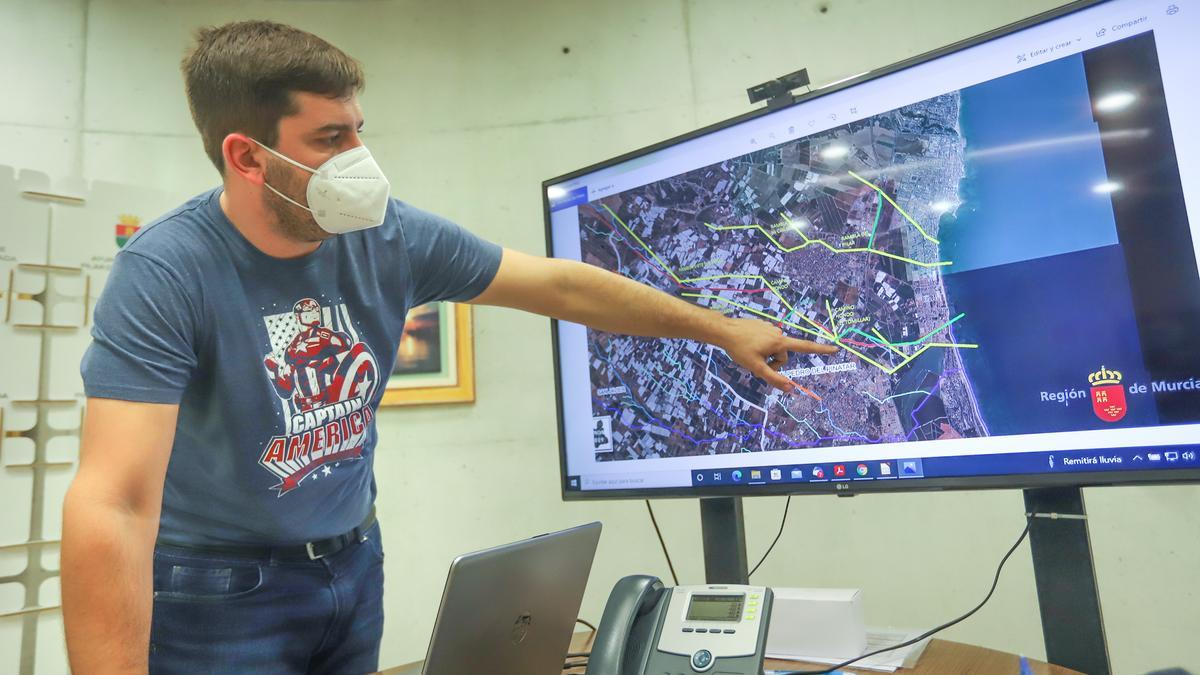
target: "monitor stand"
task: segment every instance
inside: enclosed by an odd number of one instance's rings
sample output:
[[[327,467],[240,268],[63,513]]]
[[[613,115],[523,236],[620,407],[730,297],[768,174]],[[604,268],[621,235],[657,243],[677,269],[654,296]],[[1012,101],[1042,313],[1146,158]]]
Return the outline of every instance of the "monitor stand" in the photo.
[[[743,511],[741,497],[700,498],[700,506],[706,582],[710,584],[748,584],[748,569]]]
[[[1048,662],[1093,675],[1107,675],[1111,672],[1082,493],[1079,487],[1048,487],[1024,489],[1025,510],[1030,520],[1030,545],[1046,652]]]

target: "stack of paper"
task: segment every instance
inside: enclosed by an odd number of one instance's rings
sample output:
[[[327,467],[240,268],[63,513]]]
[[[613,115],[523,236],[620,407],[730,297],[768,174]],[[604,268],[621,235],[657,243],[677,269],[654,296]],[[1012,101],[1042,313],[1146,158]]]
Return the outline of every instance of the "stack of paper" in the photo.
[[[850,668],[887,672],[893,672],[902,667],[909,668],[914,667],[931,638],[927,638],[913,645],[879,654],[854,663]],[[867,627],[867,647],[863,653],[868,653],[913,639],[920,633],[915,631],[904,631]],[[812,663],[833,665],[846,661],[848,657],[833,658],[826,655],[812,654],[789,654],[768,652],[768,658],[803,661]],[[766,671],[767,675],[791,672],[786,670],[779,671]]]

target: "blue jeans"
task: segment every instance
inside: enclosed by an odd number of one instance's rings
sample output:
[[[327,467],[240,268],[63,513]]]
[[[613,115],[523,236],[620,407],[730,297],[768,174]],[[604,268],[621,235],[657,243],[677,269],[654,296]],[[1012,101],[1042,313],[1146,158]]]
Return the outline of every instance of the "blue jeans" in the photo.
[[[364,541],[353,543],[333,555],[315,561],[259,559],[207,553],[161,544],[154,552],[154,594],[149,661],[151,673],[372,673],[377,671],[383,624],[383,549],[377,522],[366,532]]]

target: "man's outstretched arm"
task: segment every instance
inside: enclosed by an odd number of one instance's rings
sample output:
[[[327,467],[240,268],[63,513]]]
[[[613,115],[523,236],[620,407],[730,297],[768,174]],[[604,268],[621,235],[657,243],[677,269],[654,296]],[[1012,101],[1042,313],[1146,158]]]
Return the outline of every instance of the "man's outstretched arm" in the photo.
[[[491,285],[470,303],[515,308],[586,325],[599,330],[638,336],[691,339],[713,344],[725,350],[734,361],[778,389],[791,392],[796,385],[776,371],[786,363],[789,352],[830,354],[838,351],[836,347],[788,337],[774,324],[754,319],[732,319],[717,312],[699,307],[642,284],[591,265],[568,260],[541,258],[505,248],[499,270]]]

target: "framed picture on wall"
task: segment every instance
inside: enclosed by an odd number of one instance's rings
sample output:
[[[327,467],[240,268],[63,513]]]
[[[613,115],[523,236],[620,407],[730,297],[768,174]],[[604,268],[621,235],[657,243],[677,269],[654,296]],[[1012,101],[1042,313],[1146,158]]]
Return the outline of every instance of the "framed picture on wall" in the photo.
[[[400,342],[395,366],[390,374],[381,405],[395,406],[474,402],[475,395],[472,314],[470,305],[457,303],[431,303],[410,309]]]

